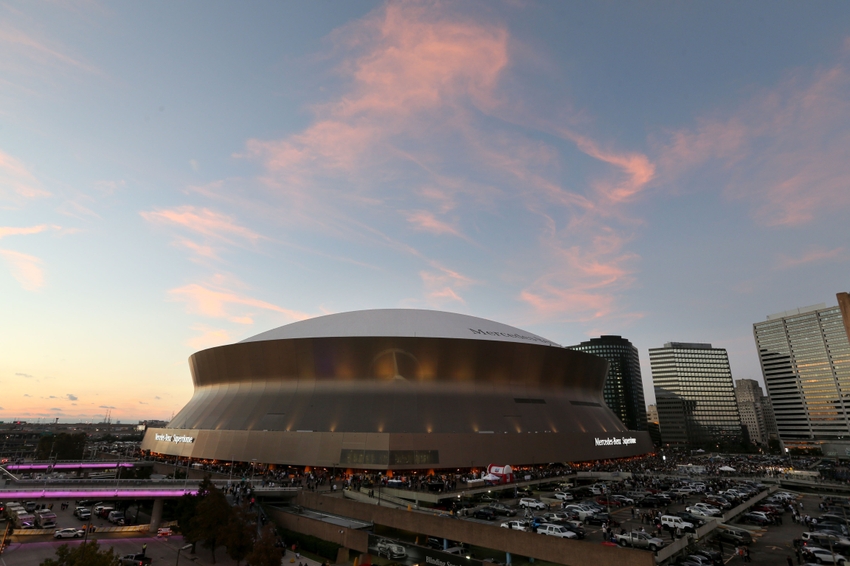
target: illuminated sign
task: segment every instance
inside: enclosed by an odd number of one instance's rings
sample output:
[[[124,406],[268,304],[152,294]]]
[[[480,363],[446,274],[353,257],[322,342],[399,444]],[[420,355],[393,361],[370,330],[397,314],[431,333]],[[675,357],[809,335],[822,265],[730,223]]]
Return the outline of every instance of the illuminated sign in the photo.
[[[636,444],[636,438],[632,437],[611,437],[607,438],[595,438],[595,446],[616,446],[631,445]]]
[[[155,436],[155,440],[158,441],[172,442],[176,444],[185,443],[194,443],[194,437],[177,435],[161,434],[156,433]]]

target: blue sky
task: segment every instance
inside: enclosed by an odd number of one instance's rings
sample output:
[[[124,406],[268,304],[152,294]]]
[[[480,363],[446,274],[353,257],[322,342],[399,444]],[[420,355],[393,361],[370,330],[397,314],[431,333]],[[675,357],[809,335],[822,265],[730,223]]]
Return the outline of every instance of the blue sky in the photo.
[[[835,304],[835,292],[848,291],[850,173],[850,7],[845,3],[511,2],[490,2],[134,3],[0,3],[0,410],[0,418],[99,419],[110,408],[114,419],[167,418],[187,401],[192,391],[186,359],[196,350],[241,339],[309,316],[360,309],[406,307],[456,311],[512,324],[566,345],[605,333],[625,335],[640,349],[648,398],[652,399],[647,350],[669,341],[709,342],[728,349],[735,378],[760,378],[751,325],[772,313],[816,303]]]

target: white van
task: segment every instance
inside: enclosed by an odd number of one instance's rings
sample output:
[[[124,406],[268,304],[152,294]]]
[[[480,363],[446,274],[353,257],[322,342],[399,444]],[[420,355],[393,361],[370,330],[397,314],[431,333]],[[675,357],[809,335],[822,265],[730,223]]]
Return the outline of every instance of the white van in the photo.
[[[662,515],[661,520],[662,527],[668,527],[675,530],[678,529],[684,532],[693,532],[695,529],[693,524],[682,519],[681,517],[669,515]]]

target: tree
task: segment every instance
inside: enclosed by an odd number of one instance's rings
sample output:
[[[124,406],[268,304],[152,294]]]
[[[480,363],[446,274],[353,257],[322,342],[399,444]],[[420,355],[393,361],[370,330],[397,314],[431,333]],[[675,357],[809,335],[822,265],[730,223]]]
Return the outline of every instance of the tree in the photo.
[[[210,491],[199,501],[197,508],[197,514],[192,522],[192,529],[203,546],[211,550],[213,563],[215,564],[215,549],[222,544],[227,534],[227,530],[233,514],[233,510],[222,491],[213,486]]]
[[[212,551],[213,562],[215,563],[215,549],[222,544],[225,539],[233,510],[223,493],[212,483],[210,476],[206,475],[199,485],[197,495],[185,495],[178,500],[177,513],[178,528],[188,543],[194,544],[200,542]]]
[[[196,544],[201,537],[193,529],[193,520],[197,514],[197,509],[200,498],[196,495],[185,494],[177,500],[177,505],[176,516],[179,530],[183,535],[184,539],[187,543]],[[194,547],[192,550],[194,554]]]
[[[57,559],[47,559],[41,562],[39,566],[118,566],[119,557],[115,555],[113,549],[104,550],[100,550],[98,543],[95,541],[90,541],[71,548],[66,544],[61,545],[56,552]]]
[[[234,508],[228,525],[225,531],[223,542],[226,548],[228,556],[232,559],[237,561],[237,566],[245,559],[251,550],[254,543],[254,534],[256,531],[255,514],[244,504]]]
[[[283,555],[282,549],[275,546],[276,536],[270,524],[263,528],[259,538],[255,542],[252,552],[247,557],[248,564],[251,566],[280,566]]]

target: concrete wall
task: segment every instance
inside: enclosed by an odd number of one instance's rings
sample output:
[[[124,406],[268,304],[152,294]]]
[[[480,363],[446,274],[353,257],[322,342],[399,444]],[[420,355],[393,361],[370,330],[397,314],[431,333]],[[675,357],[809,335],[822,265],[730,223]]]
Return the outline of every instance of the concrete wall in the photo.
[[[315,536],[323,540],[330,541],[349,549],[353,549],[362,553],[368,553],[368,532],[361,530],[351,529],[298,515],[271,508],[267,508],[267,513],[276,524],[284,528],[301,533]]]
[[[647,551],[604,546],[596,543],[569,540],[500,528],[496,525],[485,525],[480,523],[430,515],[413,511],[386,508],[302,491],[294,502],[306,508],[407,531],[456,541],[569,566],[586,566],[590,564],[616,564],[620,566],[655,566],[654,554]],[[365,553],[366,542],[352,538],[349,543],[356,542],[363,546],[351,546],[338,540],[346,536],[344,528],[332,525],[321,527],[312,524],[321,522],[295,516],[294,520],[286,516],[286,523],[300,527],[286,527],[342,544]]]

